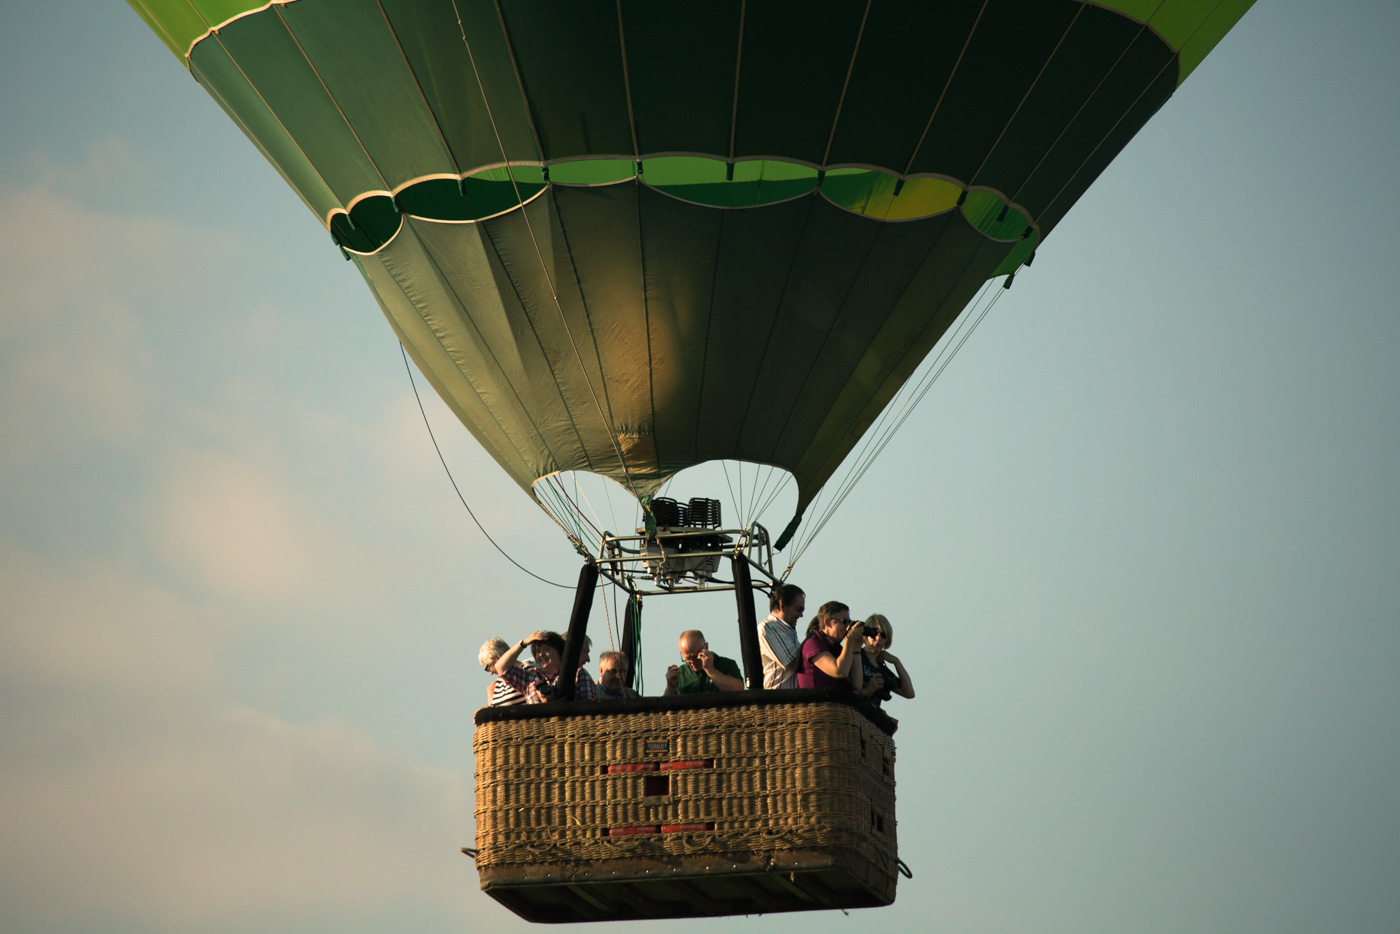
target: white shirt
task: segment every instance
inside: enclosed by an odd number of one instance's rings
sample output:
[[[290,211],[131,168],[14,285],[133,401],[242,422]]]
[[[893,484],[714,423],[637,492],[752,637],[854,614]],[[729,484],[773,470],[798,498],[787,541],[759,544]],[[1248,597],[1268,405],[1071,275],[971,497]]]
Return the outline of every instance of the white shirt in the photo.
[[[792,661],[800,656],[801,644],[794,627],[771,613],[759,626],[759,637],[763,667],[764,689],[797,688],[797,674],[791,667]]]

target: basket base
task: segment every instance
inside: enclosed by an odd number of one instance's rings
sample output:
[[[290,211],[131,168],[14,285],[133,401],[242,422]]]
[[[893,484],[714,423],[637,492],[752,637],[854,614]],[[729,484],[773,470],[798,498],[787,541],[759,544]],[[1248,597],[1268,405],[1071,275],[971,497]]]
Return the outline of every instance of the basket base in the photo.
[[[880,868],[850,849],[814,849],[773,852],[693,855],[659,860],[623,859],[568,866],[559,865],[490,867],[481,870],[481,889],[520,917],[533,922],[552,923],[762,914],[779,912],[886,906],[895,900],[894,872]]]

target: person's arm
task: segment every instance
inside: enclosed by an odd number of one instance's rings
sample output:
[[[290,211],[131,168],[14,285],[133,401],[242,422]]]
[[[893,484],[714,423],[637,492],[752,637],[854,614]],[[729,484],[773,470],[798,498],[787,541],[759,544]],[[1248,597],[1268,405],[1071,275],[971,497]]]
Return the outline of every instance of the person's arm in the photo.
[[[673,664],[667,667],[666,676],[666,688],[663,693],[663,696],[674,696],[677,692],[677,686],[680,673],[679,666]]]
[[[862,690],[866,683],[864,677],[863,648],[857,647],[853,654],[853,659],[847,679],[852,689],[860,695]]]
[[[813,663],[822,671],[832,677],[839,679],[846,679],[856,655],[860,650],[858,643],[862,631],[852,628],[843,641],[840,656],[834,658],[829,651],[824,651],[813,659]]]
[[[704,671],[721,691],[738,691],[744,688],[743,679],[726,673],[720,670],[715,662],[716,656],[708,650],[703,650],[699,656]]]
[[[496,674],[503,675],[512,668],[514,664],[529,642],[534,641],[543,635],[541,632],[536,632],[509,648],[506,653],[500,656],[495,663],[494,670]]]
[[[913,699],[916,695],[908,674],[901,661],[886,650],[882,655],[882,660],[893,664],[900,679],[899,687],[894,692],[908,699]]]

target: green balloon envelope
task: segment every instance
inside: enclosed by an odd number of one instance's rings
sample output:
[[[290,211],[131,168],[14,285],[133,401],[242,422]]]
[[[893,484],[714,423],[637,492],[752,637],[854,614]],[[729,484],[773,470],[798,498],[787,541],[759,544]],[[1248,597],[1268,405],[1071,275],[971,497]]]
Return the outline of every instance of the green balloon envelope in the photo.
[[[1073,0],[685,4],[452,0],[129,0],[310,207],[360,269],[408,352],[463,423],[524,490],[557,471],[592,470],[646,497],[677,471],[715,458],[780,466],[797,479],[799,515],[987,279],[1012,273],[1247,8],[1252,0],[1120,0],[1089,5]]]

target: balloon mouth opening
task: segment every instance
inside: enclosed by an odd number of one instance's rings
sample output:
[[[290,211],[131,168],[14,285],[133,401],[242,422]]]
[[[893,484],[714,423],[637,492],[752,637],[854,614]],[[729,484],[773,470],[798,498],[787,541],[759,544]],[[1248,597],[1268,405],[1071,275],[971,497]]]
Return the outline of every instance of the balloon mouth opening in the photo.
[[[645,534],[657,528],[679,528],[741,530],[758,523],[780,532],[789,522],[798,507],[798,489],[794,474],[779,466],[729,459],[715,459],[679,470],[658,484],[654,494],[635,495],[617,478],[586,470],[563,470],[540,477],[531,486],[536,503],[583,549],[595,555],[605,536]]]

